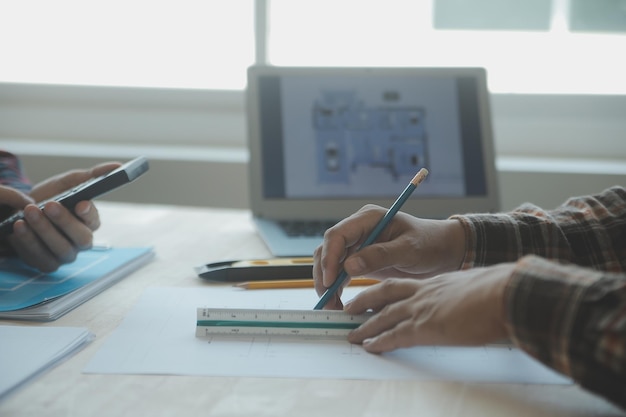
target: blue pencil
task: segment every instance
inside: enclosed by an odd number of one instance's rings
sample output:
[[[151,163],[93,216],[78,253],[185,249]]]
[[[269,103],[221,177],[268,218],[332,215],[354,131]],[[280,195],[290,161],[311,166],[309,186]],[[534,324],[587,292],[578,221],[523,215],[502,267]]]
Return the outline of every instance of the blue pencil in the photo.
[[[420,183],[425,179],[429,172],[423,167],[414,177],[396,200],[388,210],[384,216],[377,224],[365,241],[360,246],[358,250],[360,250],[374,242],[382,231],[395,215]],[[344,269],[341,272],[335,281],[324,293],[314,308],[314,310],[318,310],[323,309],[328,302],[336,293],[348,276]]]

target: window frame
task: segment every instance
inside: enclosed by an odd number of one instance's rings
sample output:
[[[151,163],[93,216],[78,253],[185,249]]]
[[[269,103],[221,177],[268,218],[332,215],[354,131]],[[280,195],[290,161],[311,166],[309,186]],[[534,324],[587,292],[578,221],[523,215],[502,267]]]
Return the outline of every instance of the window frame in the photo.
[[[235,150],[245,160],[246,146],[245,91],[116,87],[109,87],[0,83],[0,143],[37,143],[41,153],[54,152],[54,147],[60,143],[79,147],[87,144],[108,146],[113,155],[116,149],[128,148],[128,153],[135,152],[138,146],[148,153],[170,148],[173,159],[180,155],[174,149],[203,149],[209,151],[196,153],[198,158],[210,158],[211,150]],[[589,158],[613,160],[626,160],[626,116],[626,95],[511,94],[491,94],[491,103],[497,156]],[[255,0],[255,26],[256,62],[262,64],[267,63],[268,26],[267,21],[268,0]]]

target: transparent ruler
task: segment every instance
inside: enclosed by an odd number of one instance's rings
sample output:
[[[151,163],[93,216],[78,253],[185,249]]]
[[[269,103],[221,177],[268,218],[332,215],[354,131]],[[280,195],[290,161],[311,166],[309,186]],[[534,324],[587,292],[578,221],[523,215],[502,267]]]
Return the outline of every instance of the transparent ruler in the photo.
[[[360,315],[349,315],[342,311],[324,310],[286,310],[207,308],[197,308],[197,318],[196,337],[202,337],[220,335],[267,336],[297,336],[327,338],[345,338],[351,330],[356,328],[374,314],[368,313]]]

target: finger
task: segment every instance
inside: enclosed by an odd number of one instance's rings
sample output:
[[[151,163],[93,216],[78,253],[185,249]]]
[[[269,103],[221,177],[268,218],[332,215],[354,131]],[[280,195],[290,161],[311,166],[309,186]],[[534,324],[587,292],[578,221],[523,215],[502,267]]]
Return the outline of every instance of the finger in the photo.
[[[324,307],[324,310],[343,310],[344,308],[343,304],[341,300],[341,290],[339,290],[327,303]]]
[[[91,231],[95,231],[100,227],[101,223],[98,211],[95,205],[90,201],[81,201],[74,207],[74,212]]]
[[[366,339],[362,342],[362,345],[365,350],[372,353],[379,353],[391,351],[396,349],[410,347],[418,344],[415,339],[415,335],[420,333],[420,328],[419,323],[412,322],[409,320],[404,320],[393,327],[373,337]]]
[[[353,276],[379,276],[378,272],[393,268],[395,270],[407,268],[415,262],[415,254],[407,251],[407,246],[406,239],[399,237],[383,242],[375,243],[360,250],[346,259],[344,266],[347,272]]]
[[[338,288],[336,292],[331,296],[323,307],[323,309],[328,310],[343,310],[344,306],[341,300],[342,293],[345,286],[350,281],[347,279],[345,284],[342,287]],[[321,292],[318,292],[318,294],[321,298],[321,296],[328,290],[323,288]]]
[[[378,284],[369,287],[362,291],[346,305],[345,309],[348,314],[362,314],[368,310],[379,311],[388,304],[391,304],[411,296],[415,293],[415,286],[421,283],[415,280],[399,279],[390,278],[382,281]]]
[[[314,255],[313,271],[314,285],[316,291],[319,296],[321,296],[326,292],[328,288],[324,286],[322,274],[322,269],[319,261],[318,261],[321,251],[321,246],[315,250]],[[342,286],[336,293],[336,297],[333,297],[327,304],[327,306],[333,306],[332,309],[343,309],[343,305],[340,300],[341,295],[343,290],[343,287],[347,286],[350,281],[350,277],[347,277]]]
[[[60,262],[56,258],[45,246],[24,220],[19,220],[14,225],[14,231],[9,240],[17,255],[21,259],[27,264],[32,267],[40,270],[44,272],[53,272],[60,266]]]
[[[323,284],[323,273],[321,265],[321,260],[322,244],[315,249],[313,256],[313,263],[312,272],[314,283],[314,287],[316,292],[320,297],[326,289]]]
[[[332,285],[342,269],[342,263],[350,254],[355,252],[358,248],[359,243],[365,240],[369,232],[384,213],[384,210],[380,207],[372,205],[367,205],[360,209],[359,211],[330,228],[325,232],[319,260],[321,267],[323,286],[328,288]]]
[[[41,239],[50,247],[50,250],[65,262],[70,262],[75,259],[77,250],[89,249],[92,245],[93,234],[91,229],[67,209],[57,202],[52,201],[45,204],[43,211],[47,218],[53,226],[49,228],[43,225],[36,231],[40,232]]]
[[[103,175],[120,166],[118,162],[109,162],[96,165],[89,169],[77,170],[72,170],[52,177],[36,185],[31,192],[31,196],[37,201],[41,201],[48,198],[77,186],[93,178]]]
[[[104,175],[121,166],[121,162],[111,161],[112,162],[107,162],[99,164],[94,166],[90,169],[90,173],[91,177],[98,177]]]
[[[48,213],[44,214],[37,206],[31,205],[27,206],[24,211],[25,219],[29,227],[47,250],[50,253],[61,263],[68,263],[74,260],[77,252],[66,236],[62,234],[52,222],[54,217],[56,218],[65,214],[73,217],[67,210],[54,201],[45,205],[47,206],[52,205],[59,209],[61,213],[57,213],[53,210],[48,209]],[[80,223],[78,220],[74,219],[75,223]]]
[[[314,252],[313,274],[315,290],[320,297],[326,292],[328,288],[324,287],[321,264],[319,260],[321,255],[322,248],[320,245]],[[350,279],[348,277],[342,287],[338,289],[336,293],[329,299],[323,309],[334,310],[343,310],[343,304],[341,301],[341,295],[343,291],[343,286],[347,285]]]
[[[73,170],[47,179],[35,185],[30,194],[37,202],[45,200],[70,189],[86,181],[91,178],[89,172],[85,170]]]
[[[328,288],[334,283],[341,270],[341,265],[347,254],[348,248],[354,244],[354,240],[348,236],[345,235],[345,231],[338,228],[339,224],[327,230],[324,235],[324,241],[320,251],[319,259],[320,271],[322,279],[321,282],[323,288]]]
[[[0,186],[0,200],[3,205],[6,205],[18,210],[23,209],[26,205],[34,203],[33,199],[21,192],[17,190],[10,187],[4,186]]]
[[[411,300],[392,303],[386,306],[376,314],[350,333],[348,339],[352,343],[361,343],[370,338],[375,337],[395,327],[400,323],[411,318],[414,314],[414,307]]]

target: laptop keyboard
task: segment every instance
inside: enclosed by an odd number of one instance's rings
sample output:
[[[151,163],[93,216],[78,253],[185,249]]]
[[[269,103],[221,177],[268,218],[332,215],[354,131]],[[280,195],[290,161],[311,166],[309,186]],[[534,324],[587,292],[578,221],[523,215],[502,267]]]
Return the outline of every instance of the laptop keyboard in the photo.
[[[307,221],[292,220],[288,221],[280,221],[279,224],[288,236],[293,237],[323,237],[325,231],[337,223],[337,221]]]

